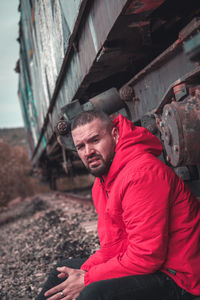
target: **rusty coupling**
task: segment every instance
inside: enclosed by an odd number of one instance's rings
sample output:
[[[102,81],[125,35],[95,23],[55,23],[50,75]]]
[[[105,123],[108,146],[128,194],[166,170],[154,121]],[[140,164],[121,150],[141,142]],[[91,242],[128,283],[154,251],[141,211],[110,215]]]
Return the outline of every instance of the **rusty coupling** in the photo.
[[[167,154],[166,159],[171,165],[175,167],[183,165],[192,165],[200,163],[200,100],[199,89],[196,89],[196,92],[185,99],[185,100],[180,102],[174,101],[169,104],[166,104],[163,109],[162,117],[159,124],[163,139],[165,148]]]

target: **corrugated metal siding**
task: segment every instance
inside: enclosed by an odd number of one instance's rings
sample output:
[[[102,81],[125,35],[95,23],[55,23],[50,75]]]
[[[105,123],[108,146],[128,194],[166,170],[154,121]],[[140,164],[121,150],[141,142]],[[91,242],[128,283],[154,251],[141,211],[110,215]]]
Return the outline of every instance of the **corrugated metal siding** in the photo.
[[[60,8],[59,1],[55,1],[43,0],[33,1],[33,7],[31,7],[31,2],[26,0],[21,0],[21,20],[20,35],[21,55],[20,53],[21,66],[20,81],[27,81],[23,84],[19,84],[19,96],[23,98],[22,104],[25,112],[26,112],[25,125],[27,128],[31,128],[33,142],[32,153],[36,146],[40,137],[40,131],[43,126],[49,107],[51,98],[54,91],[59,71],[63,62],[64,52],[69,35],[69,30],[66,23]],[[63,28],[67,34],[63,35]],[[35,119],[33,123],[33,114]],[[53,131],[51,130],[49,137]]]

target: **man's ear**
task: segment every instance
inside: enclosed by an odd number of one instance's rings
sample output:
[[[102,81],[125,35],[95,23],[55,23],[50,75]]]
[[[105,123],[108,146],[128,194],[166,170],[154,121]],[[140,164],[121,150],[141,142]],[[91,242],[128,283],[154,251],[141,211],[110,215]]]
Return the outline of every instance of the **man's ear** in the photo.
[[[115,142],[115,144],[117,144],[119,137],[119,132],[118,128],[114,127],[113,127],[112,131],[112,135]]]

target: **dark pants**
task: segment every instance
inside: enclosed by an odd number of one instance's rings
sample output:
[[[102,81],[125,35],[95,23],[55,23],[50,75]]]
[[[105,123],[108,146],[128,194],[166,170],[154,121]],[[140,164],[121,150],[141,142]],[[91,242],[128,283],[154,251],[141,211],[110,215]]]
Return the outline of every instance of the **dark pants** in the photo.
[[[80,294],[76,300],[188,300],[193,299],[193,296],[177,286],[175,282],[169,277],[165,274],[159,271],[153,274],[132,276],[130,276],[106,280],[95,282],[85,287]],[[39,300],[48,299],[44,296],[44,292],[65,280],[57,278],[58,272],[55,267],[50,274],[48,279],[43,288],[41,292],[35,300]],[[81,259],[73,259],[71,260],[66,260],[61,262],[58,266],[67,266],[78,270],[85,260]]]

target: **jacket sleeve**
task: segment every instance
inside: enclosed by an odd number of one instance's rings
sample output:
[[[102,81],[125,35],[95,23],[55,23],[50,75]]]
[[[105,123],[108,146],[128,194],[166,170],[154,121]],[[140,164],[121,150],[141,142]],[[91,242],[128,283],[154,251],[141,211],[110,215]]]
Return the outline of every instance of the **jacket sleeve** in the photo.
[[[158,175],[154,176],[150,171],[142,174],[136,179],[131,180],[126,186],[123,192],[122,199],[122,214],[128,236],[129,243],[125,252],[118,255],[108,260],[104,263],[101,263],[90,268],[88,272],[85,275],[85,285],[89,284],[93,282],[106,279],[122,277],[132,275],[139,275],[152,273],[160,269],[166,258],[168,242],[168,217],[170,193],[170,188],[167,180]]]
[[[93,255],[92,255],[87,259],[81,267],[82,270],[89,271],[91,267],[95,266],[93,265],[98,265],[102,264],[105,260],[104,256],[102,252],[102,249],[97,250]]]

